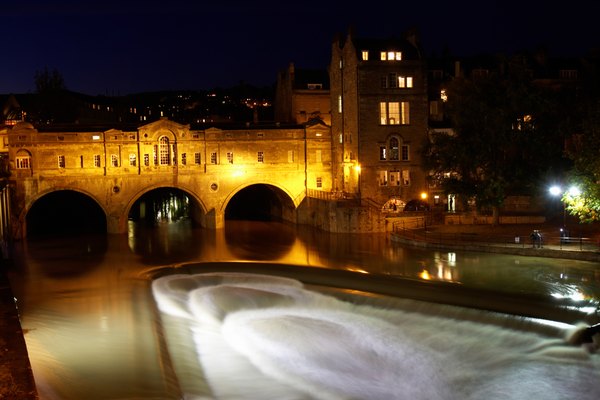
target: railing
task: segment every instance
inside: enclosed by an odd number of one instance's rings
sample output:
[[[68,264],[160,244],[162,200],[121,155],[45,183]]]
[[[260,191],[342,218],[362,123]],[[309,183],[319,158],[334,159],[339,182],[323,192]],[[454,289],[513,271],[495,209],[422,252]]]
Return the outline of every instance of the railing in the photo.
[[[417,226],[417,229],[407,229],[402,227],[400,223],[395,223],[392,231],[401,237],[412,241],[450,247],[455,246],[478,245],[484,247],[488,246],[492,247],[521,248],[549,248],[557,250],[574,251],[600,252],[600,244],[596,241],[590,238],[585,237],[543,236],[540,242],[533,240],[528,236],[475,233],[458,232],[454,233],[440,232],[435,232],[429,231],[422,226]]]
[[[330,192],[312,189],[307,189],[306,194],[309,197],[324,200],[338,200],[351,199],[355,199],[359,196],[355,193],[343,192],[338,192],[340,191],[334,192],[335,191]]]

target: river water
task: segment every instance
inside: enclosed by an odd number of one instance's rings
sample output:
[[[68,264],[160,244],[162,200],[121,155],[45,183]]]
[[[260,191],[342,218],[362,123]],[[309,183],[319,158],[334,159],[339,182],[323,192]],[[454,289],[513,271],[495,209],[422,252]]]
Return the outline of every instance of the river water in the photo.
[[[572,346],[563,339],[574,326],[449,306],[333,288],[327,277],[320,285],[304,285],[294,278],[257,274],[251,262],[309,267],[316,272],[333,270],[382,276],[410,278],[416,282],[445,282],[468,288],[499,291],[520,296],[531,294],[566,300],[581,313],[592,314],[600,301],[600,271],[597,263],[495,254],[437,251],[408,248],[391,243],[387,234],[332,234],[275,222],[227,221],[225,229],[215,231],[192,227],[188,220],[149,227],[131,221],[127,235],[89,236],[36,239],[18,243],[9,276],[18,304],[33,371],[41,399],[396,399],[477,399],[482,398],[595,399],[600,390],[600,354],[591,352],[589,346]],[[212,263],[210,271],[178,266],[189,263]],[[215,262],[238,265],[234,271],[219,272]]]

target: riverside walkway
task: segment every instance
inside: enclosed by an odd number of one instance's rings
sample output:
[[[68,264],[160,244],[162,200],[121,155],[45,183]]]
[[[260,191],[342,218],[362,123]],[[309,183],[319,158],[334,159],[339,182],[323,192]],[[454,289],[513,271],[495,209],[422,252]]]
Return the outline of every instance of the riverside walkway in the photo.
[[[561,236],[559,228],[554,225],[546,223],[542,224],[478,225],[435,225],[420,229],[398,229],[391,233],[391,240],[399,244],[417,247],[461,250],[468,251],[489,252],[530,256],[571,259],[600,262],[600,226],[596,224],[592,225],[579,225],[571,229],[569,236]],[[535,229],[541,233],[541,242],[537,243],[531,239],[531,234]]]

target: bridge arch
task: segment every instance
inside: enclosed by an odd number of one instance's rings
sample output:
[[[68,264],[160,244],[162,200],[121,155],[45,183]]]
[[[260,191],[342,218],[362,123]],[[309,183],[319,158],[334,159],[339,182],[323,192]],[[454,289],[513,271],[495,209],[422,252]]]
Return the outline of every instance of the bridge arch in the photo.
[[[58,187],[39,193],[28,201],[26,205],[19,214],[19,223],[17,227],[21,233],[14,236],[24,238],[28,236],[46,233],[74,234],[83,232],[88,233],[106,233],[108,229],[108,214],[105,208],[94,195],[84,190],[70,187]]]
[[[126,231],[126,227],[127,221],[133,209],[134,205],[146,195],[158,190],[172,190],[184,193],[192,202],[192,208],[190,211],[190,217],[197,223],[204,226],[204,218],[207,212],[207,208],[203,201],[196,194],[193,190],[179,185],[174,185],[163,184],[159,185],[153,185],[145,188],[139,191],[133,196],[129,200],[124,208],[119,220],[120,231]]]
[[[262,182],[254,182],[238,186],[235,190],[231,191],[222,203],[221,212],[225,219],[280,219],[296,223],[296,205],[293,198],[289,192],[282,187],[268,183]]]

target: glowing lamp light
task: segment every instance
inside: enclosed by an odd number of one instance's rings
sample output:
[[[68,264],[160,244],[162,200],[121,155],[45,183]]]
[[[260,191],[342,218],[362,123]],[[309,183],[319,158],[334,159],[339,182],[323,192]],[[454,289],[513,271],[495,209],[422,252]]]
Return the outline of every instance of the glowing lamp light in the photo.
[[[560,195],[561,191],[562,191],[560,187],[555,185],[554,185],[550,187],[549,191],[552,196],[556,196]]]
[[[571,186],[568,191],[569,195],[573,196],[577,196],[581,195],[581,191],[578,187],[574,186]]]
[[[359,173],[360,173],[361,169],[361,166],[360,165],[356,165],[353,167],[356,172]]]
[[[425,198],[426,200],[428,196],[426,192],[422,192],[420,195],[421,199],[425,200]]]

